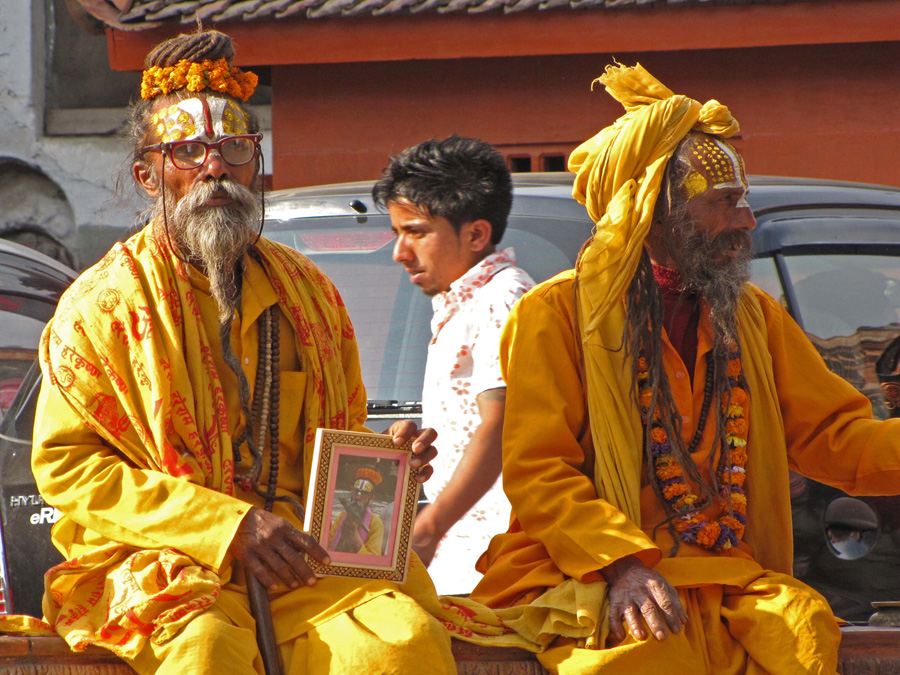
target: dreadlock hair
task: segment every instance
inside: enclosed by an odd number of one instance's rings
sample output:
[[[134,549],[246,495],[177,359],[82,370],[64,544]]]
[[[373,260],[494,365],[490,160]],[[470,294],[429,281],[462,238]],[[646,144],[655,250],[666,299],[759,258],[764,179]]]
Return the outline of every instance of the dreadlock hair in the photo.
[[[144,68],[148,69],[153,66],[162,67],[172,67],[182,60],[197,62],[207,59],[214,60],[224,58],[230,63],[234,60],[235,52],[230,37],[223,33],[212,30],[191,34],[183,34],[159,44],[145,58]]]
[[[674,528],[674,519],[705,510],[720,490],[717,468],[724,463],[731,465],[729,448],[725,438],[725,417],[722,404],[731,395],[727,367],[730,347],[738,342],[735,317],[719,317],[712,320],[715,337],[713,348],[708,357],[707,368],[713,370],[712,389],[709,405],[716,420],[716,433],[713,447],[720,447],[720,453],[711,452],[708,460],[711,485],[704,481],[683,440],[681,418],[674,401],[662,357],[663,298],[655,278],[649,253],[645,248],[626,294],[626,319],[623,339],[627,356],[631,359],[633,395],[639,410],[638,359],[645,359],[652,396],[646,414],[642,413],[644,429],[644,455],[649,481],[661,504],[667,504],[660,479],[655,473],[649,430],[652,422],[657,421],[663,428],[687,480],[698,485],[701,493],[700,498],[691,509],[678,513],[670,512],[663,524],[667,524],[675,543],[669,555],[675,556],[681,540]],[[686,212],[688,197],[684,184],[692,168],[688,152],[699,135],[692,132],[680,142],[667,165],[654,212],[653,222],[662,224],[662,237],[668,253],[678,264],[682,258],[678,234],[690,221]],[[725,495],[730,508],[730,494]],[[660,416],[655,419],[656,409]]]

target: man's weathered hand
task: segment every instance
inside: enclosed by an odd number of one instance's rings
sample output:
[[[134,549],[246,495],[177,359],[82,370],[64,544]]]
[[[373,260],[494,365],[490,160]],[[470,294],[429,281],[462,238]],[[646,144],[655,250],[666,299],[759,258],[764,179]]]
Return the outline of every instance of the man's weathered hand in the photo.
[[[277,590],[280,583],[296,589],[300,584],[313,585],[316,581],[316,577],[300,553],[304,551],[323,564],[330,564],[330,559],[327,553],[310,535],[295,528],[286,519],[253,506],[242,521],[229,548],[231,555],[240,562],[245,573],[253,576],[271,590]]]
[[[634,637],[641,641],[647,637],[645,623],[657,640],[664,640],[672,633],[679,633],[687,621],[687,615],[681,604],[676,589],[656,571],[648,568],[635,557],[628,556],[601,570],[609,585],[608,594],[610,606],[610,627],[612,638],[618,643],[626,637],[623,620]]]
[[[339,536],[339,542],[337,546],[332,546],[332,550],[341,552],[354,553],[359,552],[364,543],[358,533],[358,525],[349,518],[345,518],[340,527],[336,540]]]
[[[432,445],[437,436],[437,432],[431,428],[417,429],[417,425],[411,420],[401,420],[391,425],[387,433],[392,436],[394,445],[401,446],[411,438],[415,439],[412,445],[413,458],[409,461],[412,468],[418,468],[417,482],[423,483],[431,477],[433,470],[429,463],[437,456],[437,449]]]

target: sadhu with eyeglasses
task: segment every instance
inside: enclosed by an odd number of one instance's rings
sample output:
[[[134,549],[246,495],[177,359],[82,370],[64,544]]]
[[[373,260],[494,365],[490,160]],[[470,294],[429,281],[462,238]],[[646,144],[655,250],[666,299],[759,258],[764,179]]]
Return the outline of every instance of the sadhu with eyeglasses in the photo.
[[[139,673],[263,673],[254,620],[249,611],[248,584],[255,579],[268,589],[276,653],[290,673],[397,672],[456,673],[443,626],[394,582],[313,576],[304,555],[327,563],[329,554],[304,531],[296,504],[304,500],[316,427],[365,431],[366,403],[353,328],[335,287],[306,257],[260,236],[263,204],[259,123],[243,102],[252,93],[257,77],[230,65],[234,54],[229,37],[207,31],[166,41],[148,55],[140,102],[133,108],[133,178],[151,200],[148,225],[83,274],[64,296],[41,341],[43,386],[35,430],[34,472],[43,498],[64,513],[52,536],[68,561],[47,573],[46,620],[77,650],[94,643],[114,651]],[[412,461],[422,481],[430,475],[435,433],[400,420],[389,431],[398,445],[415,436]]]

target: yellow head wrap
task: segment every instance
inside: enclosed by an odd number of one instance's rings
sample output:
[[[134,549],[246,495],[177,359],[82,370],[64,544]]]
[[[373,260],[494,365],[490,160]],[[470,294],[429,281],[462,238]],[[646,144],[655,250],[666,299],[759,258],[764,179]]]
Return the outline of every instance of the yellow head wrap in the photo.
[[[713,99],[705,104],[681,95],[676,95],[638,64],[633,67],[609,66],[599,80],[626,109],[625,115],[574,150],[569,161],[569,169],[576,173],[572,195],[585,205],[596,225],[594,235],[582,251],[577,264],[577,312],[584,357],[588,409],[595,452],[594,476],[599,496],[616,505],[636,524],[640,524],[639,492],[641,463],[642,428],[632,395],[631,372],[626,363],[622,340],[625,326],[624,296],[637,268],[650,226],[666,165],[681,140],[693,129],[728,138],[740,129],[728,109]]]
[[[614,98],[624,105],[626,114],[575,149],[569,158],[569,170],[576,173],[572,195],[584,205],[597,226],[593,238],[580,257],[578,267],[581,286],[601,291],[592,295],[589,313],[583,315],[585,329],[602,320],[622,297],[636,270],[651,221],[666,165],[678,144],[692,129],[727,138],[739,132],[739,125],[727,108],[714,99],[702,104],[685,96],[675,94],[637,63],[634,67],[610,66],[598,80]]]

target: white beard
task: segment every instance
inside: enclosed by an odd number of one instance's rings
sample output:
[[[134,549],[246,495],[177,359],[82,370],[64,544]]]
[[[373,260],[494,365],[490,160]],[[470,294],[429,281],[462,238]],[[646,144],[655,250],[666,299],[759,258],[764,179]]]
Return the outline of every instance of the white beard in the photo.
[[[164,205],[167,216],[167,226],[176,248],[190,261],[206,272],[210,282],[210,292],[218,305],[220,321],[230,320],[236,309],[238,298],[237,274],[242,268],[244,257],[257,238],[256,232],[261,216],[261,194],[227,179],[206,181],[197,185],[177,203],[169,192],[155,204],[156,215],[160,216]],[[214,192],[226,192],[234,202],[226,206],[204,206]]]

